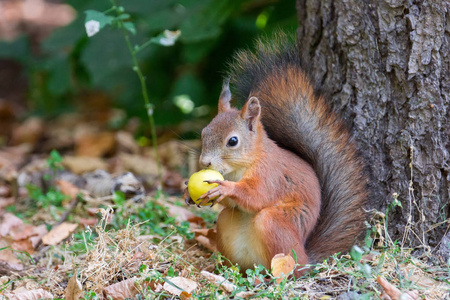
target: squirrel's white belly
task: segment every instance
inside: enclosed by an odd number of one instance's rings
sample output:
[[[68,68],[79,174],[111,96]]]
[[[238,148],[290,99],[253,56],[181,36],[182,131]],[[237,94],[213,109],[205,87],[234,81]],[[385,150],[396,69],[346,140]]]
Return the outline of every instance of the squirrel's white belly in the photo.
[[[253,268],[253,266],[261,264],[267,267],[265,247],[260,238],[255,229],[253,219],[255,215],[244,212],[237,208],[225,208],[219,216],[217,224],[220,229],[218,231],[220,235],[218,244],[220,252],[234,263],[236,263],[240,265],[242,269]]]

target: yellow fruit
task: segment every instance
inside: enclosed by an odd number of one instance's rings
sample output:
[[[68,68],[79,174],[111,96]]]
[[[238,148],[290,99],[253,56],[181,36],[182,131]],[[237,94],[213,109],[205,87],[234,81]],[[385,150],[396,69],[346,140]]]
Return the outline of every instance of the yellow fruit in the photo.
[[[224,180],[223,176],[219,172],[215,170],[209,169],[205,169],[192,174],[188,182],[188,188],[189,194],[191,198],[195,203],[199,204],[203,199],[198,199],[199,197],[218,185],[217,183],[208,184],[205,180]],[[210,205],[210,202],[202,205]]]

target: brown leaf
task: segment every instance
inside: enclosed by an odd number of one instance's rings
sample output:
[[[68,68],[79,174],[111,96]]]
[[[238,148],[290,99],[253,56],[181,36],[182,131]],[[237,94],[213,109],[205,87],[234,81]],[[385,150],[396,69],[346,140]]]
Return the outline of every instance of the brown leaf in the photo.
[[[28,224],[23,223],[23,221],[12,214],[6,213],[4,216],[3,222],[0,226],[0,236],[8,236],[10,243],[11,248],[15,250],[24,251],[30,254],[33,254],[35,248],[41,239],[47,232],[45,225],[35,226]]]
[[[80,218],[79,222],[81,225],[88,226],[95,226],[97,222],[97,219],[91,218]]]
[[[11,196],[11,191],[10,187],[9,187],[5,185],[0,185],[0,198],[5,198]]]
[[[91,172],[100,169],[107,169],[108,165],[105,161],[99,158],[82,156],[75,157],[73,156],[64,156],[63,160],[62,165],[74,173],[79,175],[87,172]]]
[[[23,123],[19,126],[13,130],[12,139],[11,143],[14,145],[18,145],[24,143],[30,144],[34,146],[42,136],[44,132],[44,124],[43,120],[39,118],[33,117],[34,118],[29,118]]]
[[[366,262],[364,263],[375,261],[378,255],[373,253],[369,253],[367,254],[362,256],[361,261],[362,262]]]
[[[77,300],[81,298],[83,290],[81,284],[78,280],[76,274],[74,274],[69,281],[64,293],[65,297],[65,300]]]
[[[30,224],[21,224],[23,225],[13,227],[9,233],[9,236],[14,240],[21,240],[29,237],[33,235],[34,235],[35,226],[34,226]]]
[[[23,221],[21,219],[10,213],[6,213],[3,217],[2,223],[0,225],[0,236],[8,236],[12,229],[23,225]]]
[[[0,213],[4,207],[9,206],[13,204],[14,204],[15,200],[15,198],[13,197],[5,198],[1,198],[0,196]]]
[[[119,159],[118,165],[120,165],[120,170],[119,168],[115,170],[114,169],[115,173],[119,173],[129,171],[136,175],[141,175],[152,176],[156,178],[158,175],[158,169],[157,164],[154,158],[150,157],[146,157],[141,155],[137,155],[122,153],[118,155],[118,161]]]
[[[10,300],[28,300],[49,299],[53,299],[53,295],[50,293],[42,289],[33,289],[35,290],[31,290],[17,293],[5,293],[6,298]]]
[[[217,232],[215,228],[211,228],[209,229],[201,229],[193,230],[191,231],[195,233],[195,240],[200,244],[209,250],[213,252],[217,252]]]
[[[64,222],[63,223],[59,225],[54,228],[44,236],[43,236],[42,240],[45,245],[55,245],[57,244],[68,237],[74,232],[78,225],[79,224],[75,224]]]
[[[274,277],[278,277],[277,281],[276,279],[277,284],[279,284],[287,274],[288,274],[294,269],[295,263],[294,259],[289,255],[285,255],[281,253],[276,255],[272,258],[271,265],[272,273]]]
[[[118,300],[122,300],[128,298],[134,298],[139,292],[140,291],[136,288],[135,283],[136,279],[135,278],[131,278],[126,280],[110,285],[103,289],[103,291],[105,298],[109,299]]]
[[[243,292],[238,292],[236,295],[236,297],[240,298],[244,298],[244,299],[252,297],[256,294],[254,291],[241,291]]]
[[[119,152],[124,152],[128,153],[137,154],[139,151],[139,146],[136,141],[132,134],[126,131],[120,131],[116,133],[117,148]]]
[[[184,291],[182,293],[181,291],[180,298],[180,299],[185,300],[189,299],[193,296],[192,295]]]
[[[164,283],[163,288],[164,290],[173,295],[180,296],[181,292],[185,291],[186,292],[190,294],[191,293],[197,288],[197,284],[195,281],[182,277],[175,277],[171,278],[167,278],[170,282],[180,288],[181,288],[181,290],[179,289],[167,282]]]
[[[86,133],[76,138],[75,147],[75,152],[77,156],[97,157],[101,157],[108,153],[112,153],[114,149],[115,145],[115,137],[114,133],[110,132],[100,132],[98,133]]]
[[[32,243],[30,239],[21,239],[23,240],[13,241],[11,244],[11,248],[15,250],[27,252],[27,253],[32,254],[34,253],[34,248]]]
[[[23,270],[23,266],[20,261],[14,256],[14,252],[10,249],[4,249],[0,251],[0,260],[6,262],[6,263],[10,269],[17,270]],[[1,240],[0,238],[0,248],[10,247],[9,241],[7,241],[2,238]]]
[[[47,228],[45,224],[44,224],[34,227],[33,234],[33,236],[29,237],[29,239],[32,243],[33,247],[36,248],[38,244],[41,240],[43,236],[47,234],[48,232]]]
[[[176,190],[181,190],[184,185],[184,179],[178,172],[172,171],[167,171],[163,176],[163,181],[164,187],[169,188],[178,189]]]
[[[160,202],[159,204],[166,207],[168,210],[168,215],[172,217],[175,217],[177,221],[182,222],[196,217],[197,216],[190,211],[183,207],[171,204],[171,203],[164,202],[162,203]]]
[[[80,189],[78,187],[71,183],[67,181],[60,179],[55,182],[56,186],[58,186],[62,194],[63,194],[70,197],[72,199],[73,199],[80,193]]]

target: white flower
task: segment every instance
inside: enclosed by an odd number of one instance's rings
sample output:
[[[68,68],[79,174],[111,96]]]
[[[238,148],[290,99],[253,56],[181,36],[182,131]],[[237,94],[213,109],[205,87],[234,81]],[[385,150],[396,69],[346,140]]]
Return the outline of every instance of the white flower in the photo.
[[[165,30],[164,33],[164,37],[161,37],[160,40],[160,44],[164,46],[170,46],[174,45],[175,42],[181,33],[180,30],[175,31]]]
[[[98,21],[94,20],[91,20],[85,23],[86,32],[89,38],[90,37],[94,35],[99,32],[100,28],[100,24]]]

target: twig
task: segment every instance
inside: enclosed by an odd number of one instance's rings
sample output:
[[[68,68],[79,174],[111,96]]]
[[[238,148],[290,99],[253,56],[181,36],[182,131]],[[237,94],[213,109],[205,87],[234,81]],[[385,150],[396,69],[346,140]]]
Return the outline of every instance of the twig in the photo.
[[[65,222],[69,215],[76,206],[80,200],[81,197],[80,196],[76,196],[71,202],[68,209],[67,209],[61,217],[60,220],[53,226],[55,227]]]

